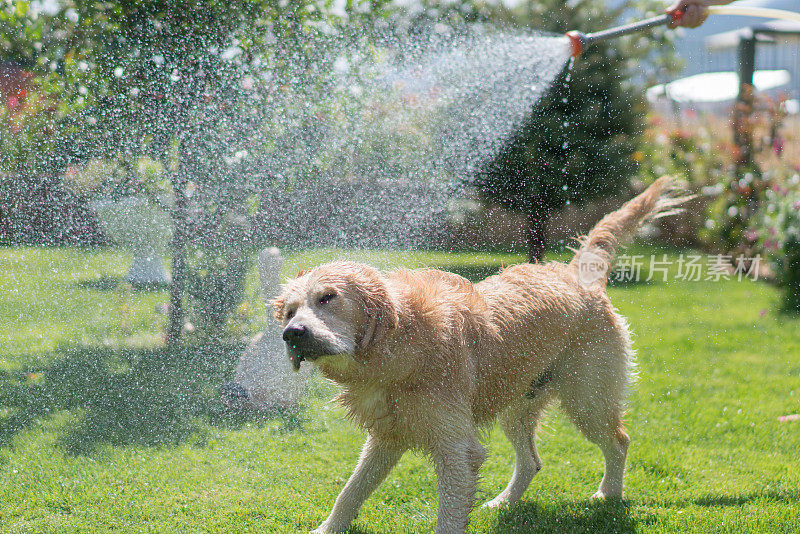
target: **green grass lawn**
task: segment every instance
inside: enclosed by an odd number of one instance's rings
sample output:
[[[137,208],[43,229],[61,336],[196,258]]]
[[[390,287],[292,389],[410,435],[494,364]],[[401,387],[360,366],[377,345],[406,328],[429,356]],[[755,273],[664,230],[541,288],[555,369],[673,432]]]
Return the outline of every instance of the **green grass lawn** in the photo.
[[[130,258],[114,250],[0,248],[0,532],[306,532],[323,520],[356,461],[364,434],[345,421],[342,410],[329,402],[335,387],[315,379],[302,410],[291,414],[244,413],[228,410],[216,395],[217,386],[228,379],[242,345],[202,346],[169,353],[160,346],[165,319],[157,308],[167,300],[164,291],[133,291],[116,287]],[[544,467],[516,508],[473,512],[471,532],[796,532],[800,530],[800,422],[779,423],[778,416],[800,412],[800,320],[775,313],[779,300],[777,290],[760,282],[730,280],[718,282],[654,282],[610,288],[612,300],[630,321],[638,353],[639,381],[631,397],[627,423],[632,440],[624,503],[588,502],[602,475],[602,456],[554,409],[538,438]],[[431,465],[421,456],[408,454],[381,488],[366,502],[352,532],[429,532],[434,528],[436,513],[435,479]],[[313,251],[287,257],[286,274],[331,258],[365,259],[379,267],[436,265],[476,278],[520,257],[464,254]],[[480,499],[490,498],[505,486],[511,471],[512,449],[496,428],[489,434]],[[259,313],[253,324],[266,321],[253,274],[247,292]]]

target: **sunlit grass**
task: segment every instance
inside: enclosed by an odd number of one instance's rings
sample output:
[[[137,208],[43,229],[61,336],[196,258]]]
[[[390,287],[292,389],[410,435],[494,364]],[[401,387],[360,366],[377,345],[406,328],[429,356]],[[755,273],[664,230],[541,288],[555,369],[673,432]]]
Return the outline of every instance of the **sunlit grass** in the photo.
[[[132,291],[118,285],[130,265],[131,256],[116,250],[102,250],[84,251],[72,248],[10,248],[2,247],[0,254],[0,369],[14,368],[27,361],[44,357],[62,344],[101,345],[123,341],[141,345],[154,345],[161,340],[165,317],[156,310],[158,304],[167,301],[163,291]]]
[[[229,378],[241,346],[202,346],[171,353],[159,348],[164,319],[155,309],[166,301],[165,291],[127,291],[94,282],[122,277],[130,258],[114,250],[0,248],[0,532],[305,532],[323,520],[357,459],[363,433],[344,421],[342,410],[328,402],[336,388],[317,379],[301,412],[292,414],[258,414],[229,411],[216,395],[216,386]],[[775,313],[780,298],[775,288],[753,281],[685,282],[671,280],[611,288],[611,298],[631,324],[638,352],[639,376],[626,419],[632,442],[627,479],[627,500],[622,504],[595,504],[587,501],[602,476],[602,457],[555,409],[540,434],[539,447],[545,466],[516,508],[472,513],[472,532],[795,532],[800,521],[800,423],[780,423],[777,416],[800,412],[800,320]],[[429,532],[435,526],[436,500],[434,472],[425,458],[408,454],[382,487],[366,502],[353,532]],[[312,251],[287,257],[286,275],[326,260],[343,258],[367,261],[382,268],[440,266],[475,277],[522,258],[515,256],[406,252],[358,252]],[[489,458],[483,468],[482,499],[503,488],[511,471],[511,448],[496,428],[488,439]],[[258,314],[255,325],[266,321],[254,274],[249,275],[248,293]]]

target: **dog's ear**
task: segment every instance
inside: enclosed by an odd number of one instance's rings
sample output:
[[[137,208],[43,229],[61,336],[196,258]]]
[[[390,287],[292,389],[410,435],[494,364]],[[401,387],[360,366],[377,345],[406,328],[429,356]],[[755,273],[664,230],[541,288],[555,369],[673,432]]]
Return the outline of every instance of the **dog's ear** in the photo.
[[[268,301],[273,308],[273,316],[279,323],[283,322],[285,316],[284,311],[286,299],[284,295],[280,295]]]
[[[380,286],[373,288],[364,295],[365,299],[365,324],[362,336],[358,345],[363,350],[384,339],[387,334],[398,326],[399,318],[397,307],[391,298],[384,284],[380,284]]]

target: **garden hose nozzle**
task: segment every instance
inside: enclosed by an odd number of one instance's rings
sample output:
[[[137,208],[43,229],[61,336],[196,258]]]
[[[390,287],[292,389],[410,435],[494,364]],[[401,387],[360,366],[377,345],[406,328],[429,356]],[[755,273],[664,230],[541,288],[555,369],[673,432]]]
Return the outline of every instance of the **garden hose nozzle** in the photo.
[[[677,22],[682,18],[684,12],[678,11],[673,14],[665,14],[629,24],[616,27],[593,33],[587,34],[577,31],[571,31],[566,33],[566,37],[570,40],[572,51],[570,56],[575,57],[580,56],[588,45],[598,41],[621,36],[645,30],[651,28]]]
[[[566,35],[570,41],[572,50],[572,57],[580,56],[588,45],[599,40],[621,36],[659,26],[679,22],[684,15],[683,11],[677,11],[671,14],[666,14],[651,18],[642,21],[621,26],[590,34],[586,34],[576,31],[570,31]],[[800,23],[800,14],[796,12],[777,9],[743,6],[709,6],[704,10],[709,14],[732,15],[781,19]]]

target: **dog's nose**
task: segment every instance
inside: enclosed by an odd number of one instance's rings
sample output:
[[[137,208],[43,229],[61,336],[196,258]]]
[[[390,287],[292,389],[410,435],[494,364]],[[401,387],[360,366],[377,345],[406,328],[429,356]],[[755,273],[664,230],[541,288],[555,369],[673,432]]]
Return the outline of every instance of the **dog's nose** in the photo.
[[[295,342],[303,338],[307,334],[307,330],[305,326],[299,325],[289,325],[284,329],[282,337],[284,341],[288,343]]]

